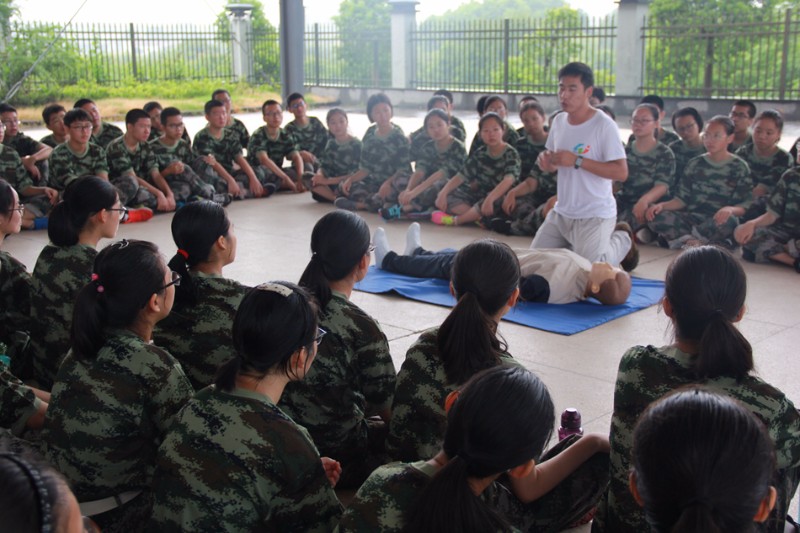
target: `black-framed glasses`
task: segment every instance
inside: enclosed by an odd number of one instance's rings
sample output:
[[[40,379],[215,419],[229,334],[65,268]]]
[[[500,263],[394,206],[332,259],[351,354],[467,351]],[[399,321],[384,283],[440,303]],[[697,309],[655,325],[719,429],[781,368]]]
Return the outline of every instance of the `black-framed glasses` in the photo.
[[[123,220],[127,214],[129,210],[127,207],[123,206],[119,207],[121,208],[108,208],[105,210],[110,211],[118,211],[119,213],[119,220]]]
[[[318,332],[315,338],[315,342],[318,346],[322,343],[323,338],[327,333],[327,331],[323,329],[318,327]]]
[[[20,215],[24,214],[25,204],[21,203],[20,203],[15,207],[10,210],[13,211],[17,211],[21,214]]]
[[[164,290],[173,285],[177,287],[178,286],[180,286],[181,278],[181,277],[177,272],[173,271],[171,271],[171,275],[172,281],[171,281],[163,286],[159,291]]]
[[[370,254],[374,252],[376,248],[376,247],[374,244],[370,243],[369,247],[368,245],[368,249],[367,253]]]

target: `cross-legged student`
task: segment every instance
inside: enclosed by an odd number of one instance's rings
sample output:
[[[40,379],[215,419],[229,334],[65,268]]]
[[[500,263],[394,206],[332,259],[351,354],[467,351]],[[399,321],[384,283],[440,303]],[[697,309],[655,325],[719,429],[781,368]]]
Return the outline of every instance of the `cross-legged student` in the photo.
[[[231,130],[234,134],[243,150],[247,148],[250,136],[245,124],[233,116],[232,111],[232,100],[229,91],[222,89],[217,89],[212,94],[211,99],[223,103],[226,114],[225,128]]]
[[[318,118],[307,115],[307,105],[302,94],[298,93],[291,93],[287,99],[286,105],[289,111],[294,115],[294,119],[285,126],[286,131],[294,136],[306,170],[313,173],[319,170],[320,163],[319,159],[330,137],[328,131]]]
[[[438,95],[430,98],[427,103],[427,111],[429,112],[434,109],[439,109],[443,111],[447,117],[449,134],[463,143],[465,139],[458,137],[463,133],[457,127],[453,126],[450,122],[452,118],[449,111],[450,107],[449,102],[445,96]],[[423,147],[431,140],[424,122],[423,126],[413,132],[409,135],[410,145],[410,161],[415,162],[419,161]]]
[[[248,160],[262,185],[269,195],[276,190],[288,190],[294,192],[302,192],[306,191],[305,181],[309,186],[311,174],[305,175],[304,162],[299,150],[297,142],[293,134],[280,127],[283,119],[283,111],[279,102],[271,99],[264,102],[262,106],[262,115],[266,124],[255,131],[250,138],[248,146]],[[291,161],[292,167],[283,167],[284,158]]]
[[[0,120],[5,128],[5,133],[2,144],[12,148],[19,154],[25,169],[36,185],[47,186],[48,176],[48,166],[47,161],[52,151],[51,147],[33,139],[20,131],[18,114],[16,109],[7,103],[0,103]]]
[[[40,139],[41,143],[54,148],[58,145],[64,143],[68,138],[68,131],[63,120],[67,110],[59,104],[52,104],[45,107],[42,113],[43,122],[47,128],[51,133]]]
[[[745,145],[753,143],[753,138],[750,131],[750,127],[752,126],[757,113],[757,109],[754,103],[748,100],[739,100],[734,103],[728,116],[733,121],[734,127],[733,139],[728,147],[728,151],[734,153],[740,148]]]
[[[511,146],[515,146],[519,139],[517,132],[513,126],[507,122],[507,115],[508,111],[506,102],[500,95],[490,95],[484,101],[481,117],[487,113],[495,113],[504,121],[504,132],[503,141]],[[480,132],[476,132],[469,149],[468,155],[472,155],[479,148],[485,143],[481,137]]]
[[[151,130],[148,140],[151,144],[153,140],[157,139],[165,134],[164,123],[161,115],[164,109],[158,101],[150,101],[143,106],[143,110],[147,113],[151,121]],[[184,140],[191,147],[191,139],[185,127],[184,127],[180,138]]]
[[[135,178],[139,188],[128,202],[131,206],[143,205],[155,211],[174,211],[176,207],[175,198],[164,177],[160,174],[156,157],[147,141],[150,129],[150,119],[142,109],[134,109],[127,112],[125,121],[126,129],[125,134],[109,143],[106,152],[109,168],[109,173],[112,180],[121,176],[131,176]]]
[[[214,186],[202,180],[193,169],[192,165],[195,161],[196,157],[193,153],[189,144],[184,140],[185,128],[180,110],[174,107],[168,107],[159,113],[159,119],[162,124],[164,134],[148,143],[158,161],[158,168],[174,195],[176,204],[180,205],[192,200],[203,199],[214,199],[224,204],[230,202],[230,195],[222,194],[216,199]]]
[[[314,199],[321,202],[334,202],[338,194],[339,184],[358,170],[362,147],[361,140],[350,134],[348,130],[348,120],[347,113],[341,108],[335,107],[328,111],[326,120],[331,136],[319,158],[320,166],[311,181],[312,188],[311,192]]]
[[[544,172],[558,172],[557,191],[558,200],[533,239],[531,248],[569,248],[592,262],[604,261],[630,271],[639,262],[631,228],[616,223],[616,206],[612,186],[615,181],[623,182],[629,177],[625,153],[616,124],[606,114],[590,106],[589,101],[594,83],[593,72],[587,64],[569,63],[558,72],[559,86],[558,95],[563,112],[554,117],[546,145],[547,149],[539,155],[538,165]]]
[[[675,158],[675,180],[673,186],[676,190],[683,177],[685,168],[689,161],[695,157],[703,155],[706,151],[701,134],[703,130],[704,123],[702,117],[696,109],[691,107],[686,107],[678,110],[672,115],[672,124],[680,139],[669,144],[669,148],[673,151]]]
[[[77,100],[72,108],[81,108],[88,113],[93,128],[90,141],[105,149],[111,141],[123,135],[124,132],[118,127],[108,122],[102,121],[98,107],[93,101],[87,98]]]
[[[195,134],[192,149],[197,157],[194,168],[203,179],[214,186],[217,193],[228,193],[235,199],[264,196],[264,190],[255,173],[243,154],[240,140],[234,130],[226,128],[228,116],[225,106],[222,102],[213,99],[205,103],[204,109],[207,126]],[[238,169],[233,168],[237,165]]]

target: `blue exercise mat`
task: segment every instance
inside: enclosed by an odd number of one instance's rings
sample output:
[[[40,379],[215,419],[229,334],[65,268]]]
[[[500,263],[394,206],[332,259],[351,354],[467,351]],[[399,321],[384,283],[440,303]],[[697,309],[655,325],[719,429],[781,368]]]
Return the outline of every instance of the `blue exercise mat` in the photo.
[[[615,306],[604,306],[594,299],[590,299],[570,304],[549,304],[522,302],[504,316],[504,320],[546,331],[567,335],[575,334],[658,303],[664,293],[664,282],[633,277],[631,293],[626,304]],[[452,308],[456,300],[449,294],[449,282],[439,279],[415,278],[378,269],[372,266],[364,280],[356,284],[355,289],[367,293],[382,293],[393,292],[410,299]]]

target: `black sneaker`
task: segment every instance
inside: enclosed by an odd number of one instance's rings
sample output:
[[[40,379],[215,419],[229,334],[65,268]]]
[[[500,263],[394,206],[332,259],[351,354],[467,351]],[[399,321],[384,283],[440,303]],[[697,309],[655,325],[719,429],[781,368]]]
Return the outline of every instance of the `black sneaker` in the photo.
[[[639,251],[636,242],[635,236],[630,225],[624,222],[616,223],[615,231],[624,231],[629,234],[631,242],[631,246],[627,254],[620,263],[620,266],[624,271],[629,272],[633,271],[639,263]]]
[[[268,183],[264,185],[263,186],[264,192],[264,196],[262,197],[266,198],[269,197],[275,193],[277,189],[277,186],[273,183]]]
[[[339,197],[334,201],[334,205],[337,209],[341,209],[351,211],[357,211],[357,204],[353,201],[348,198],[344,197]]]
[[[227,193],[218,193],[213,195],[212,201],[223,206],[224,207],[228,205],[232,202],[232,196]]]
[[[796,258],[794,262],[794,267],[797,273],[800,273],[800,258]]]
[[[490,226],[491,230],[497,233],[504,235],[511,235],[511,228],[512,222],[505,218],[499,217],[495,217],[490,220]]]

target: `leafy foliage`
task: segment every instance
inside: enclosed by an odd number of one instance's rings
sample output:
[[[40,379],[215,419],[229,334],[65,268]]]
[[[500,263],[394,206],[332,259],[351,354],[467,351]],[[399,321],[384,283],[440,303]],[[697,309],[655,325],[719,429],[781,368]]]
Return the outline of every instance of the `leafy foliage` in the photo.
[[[343,63],[343,70],[349,78],[359,84],[367,83],[377,87],[387,87],[391,85],[391,14],[390,7],[386,0],[343,0],[340,6],[338,15],[333,18],[341,37],[337,52],[337,59]]]

